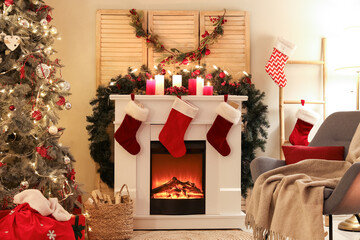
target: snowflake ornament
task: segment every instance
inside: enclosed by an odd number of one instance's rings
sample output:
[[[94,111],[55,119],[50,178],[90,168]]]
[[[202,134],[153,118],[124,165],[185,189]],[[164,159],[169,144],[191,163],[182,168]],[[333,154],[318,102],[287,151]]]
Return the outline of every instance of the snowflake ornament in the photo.
[[[47,235],[49,238],[49,240],[56,240],[56,235],[54,230],[49,230],[48,234]]]

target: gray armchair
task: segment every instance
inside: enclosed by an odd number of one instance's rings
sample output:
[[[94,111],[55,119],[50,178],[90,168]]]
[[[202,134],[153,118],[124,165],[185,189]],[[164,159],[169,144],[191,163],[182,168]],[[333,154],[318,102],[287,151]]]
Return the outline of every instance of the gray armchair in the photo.
[[[325,188],[324,191],[324,202],[323,215],[329,215],[329,239],[333,240],[332,221],[332,215],[347,214],[355,214],[360,224],[360,218],[356,213],[360,213],[360,162],[353,164],[344,175],[335,189]],[[345,158],[347,154],[351,140],[360,122],[360,111],[350,111],[348,112],[336,112],[327,117],[320,127],[309,145],[310,146],[345,146]],[[260,157],[252,160],[250,167],[253,180],[255,182],[258,177],[265,172],[285,165],[285,161],[267,157]]]

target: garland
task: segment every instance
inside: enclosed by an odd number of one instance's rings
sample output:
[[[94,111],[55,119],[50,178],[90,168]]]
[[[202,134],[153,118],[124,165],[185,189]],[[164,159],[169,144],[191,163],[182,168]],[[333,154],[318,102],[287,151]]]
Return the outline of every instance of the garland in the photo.
[[[209,46],[213,44],[217,41],[219,37],[223,35],[224,31],[223,26],[227,21],[225,17],[226,10],[224,10],[224,15],[212,18],[211,16],[209,17],[211,22],[213,23],[214,29],[210,34],[207,30],[202,36],[202,39],[197,49],[191,51],[185,52],[180,51],[176,48],[167,49],[162,43],[159,39],[159,36],[151,32],[147,33],[143,28],[142,24],[143,20],[143,11],[137,12],[135,8],[129,11],[131,20],[130,24],[135,30],[135,34],[137,38],[141,38],[145,40],[148,47],[153,48],[155,52],[168,52],[163,59],[160,59],[161,66],[163,66],[177,63],[185,65],[192,61],[199,61],[205,56],[211,53]]]
[[[214,87],[214,94],[223,95],[223,94],[238,95],[247,95],[249,100],[242,102],[242,107],[247,110],[242,115],[242,122],[244,126],[241,145],[242,149],[241,164],[241,186],[242,194],[245,198],[247,189],[253,186],[250,170],[250,163],[255,157],[255,151],[259,148],[264,152],[267,136],[267,128],[269,128],[269,123],[267,119],[267,106],[262,103],[266,93],[257,90],[251,80],[251,75],[247,75],[236,81],[232,81],[232,77],[219,68],[217,68],[210,73],[206,74],[205,64],[192,72],[185,72],[182,74],[183,82],[183,86],[188,86],[188,79],[198,75],[204,77],[210,81]],[[102,180],[112,189],[114,185],[114,165],[111,159],[111,145],[109,135],[107,131],[108,126],[113,122],[114,116],[114,102],[109,100],[109,94],[128,94],[132,93],[139,94],[144,94],[147,79],[151,76],[151,72],[143,65],[138,74],[129,68],[127,75],[113,78],[107,87],[101,86],[97,89],[96,98],[90,102],[93,108],[93,114],[86,117],[89,124],[87,127],[90,137],[90,153],[95,162],[99,163],[99,167],[98,171]],[[169,88],[171,84],[170,78],[165,77],[165,88]],[[174,93],[168,90],[169,95]]]

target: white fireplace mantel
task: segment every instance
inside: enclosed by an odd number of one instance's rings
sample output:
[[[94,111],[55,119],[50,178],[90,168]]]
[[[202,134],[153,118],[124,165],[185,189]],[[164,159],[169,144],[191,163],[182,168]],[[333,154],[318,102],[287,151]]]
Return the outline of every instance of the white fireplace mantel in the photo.
[[[227,139],[231,149],[230,155],[226,157],[222,156],[206,141],[206,149],[205,214],[195,215],[150,215],[150,141],[158,141],[158,136],[167,119],[176,96],[142,95],[135,95],[135,99],[143,104],[149,111],[148,119],[141,125],[137,133],[137,139],[141,147],[139,154],[135,156],[130,154],[115,141],[114,151],[115,155],[115,179],[114,188],[115,192],[119,191],[122,185],[126,183],[129,187],[131,197],[134,201],[134,229],[182,229],[223,228],[244,228],[244,214],[241,210],[241,121],[230,129]],[[189,101],[199,108],[199,112],[190,124],[183,140],[206,140],[206,135],[216,117],[215,109],[224,100],[224,96],[182,96],[182,99]],[[127,103],[131,100],[130,95],[110,95],[110,99],[115,101],[115,131],[120,125],[125,115],[124,109]],[[228,99],[237,103],[241,106],[242,101],[246,101],[248,96],[235,96],[229,95]]]

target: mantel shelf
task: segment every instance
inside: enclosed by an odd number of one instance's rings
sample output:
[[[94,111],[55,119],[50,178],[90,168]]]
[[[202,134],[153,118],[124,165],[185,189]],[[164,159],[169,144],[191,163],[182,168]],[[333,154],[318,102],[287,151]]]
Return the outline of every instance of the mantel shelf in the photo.
[[[170,95],[135,95],[135,100],[148,100],[159,101],[164,100],[166,101],[171,100],[176,98],[176,96]],[[182,99],[192,101],[221,101],[224,97],[223,95],[211,96],[197,96],[187,95],[185,96],[181,96]],[[248,97],[247,96],[229,95],[228,98],[229,100],[240,101],[247,101]],[[130,95],[110,95],[110,99],[113,100],[125,100],[130,99]]]

